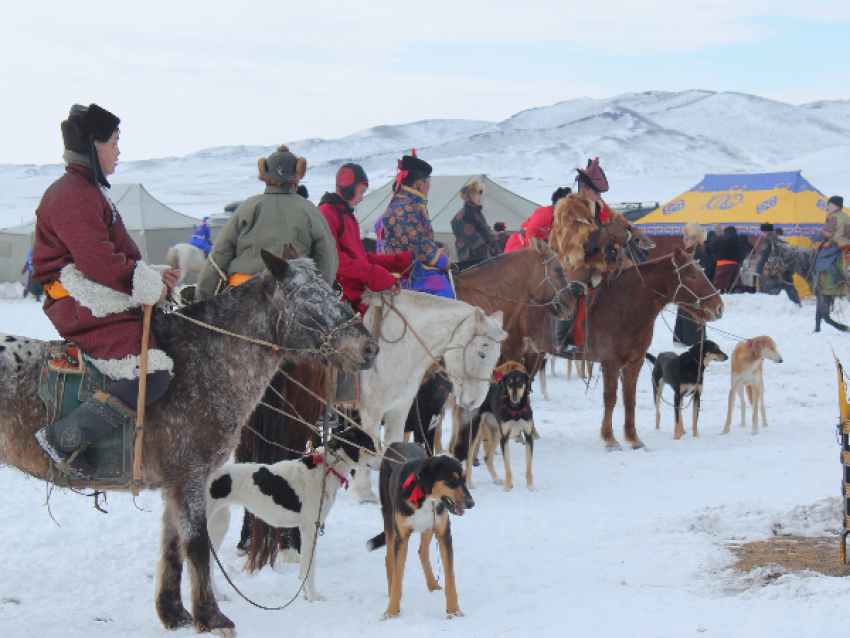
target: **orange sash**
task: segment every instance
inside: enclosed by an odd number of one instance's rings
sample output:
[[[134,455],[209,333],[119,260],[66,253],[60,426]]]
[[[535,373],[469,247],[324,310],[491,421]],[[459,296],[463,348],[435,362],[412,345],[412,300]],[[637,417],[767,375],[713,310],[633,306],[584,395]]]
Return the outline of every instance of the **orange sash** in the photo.
[[[229,277],[229,285],[234,286],[238,286],[255,276],[252,274],[235,273]]]
[[[730,260],[718,260],[715,264],[719,266],[724,265],[738,265],[738,262]]]
[[[46,292],[51,298],[55,300],[70,296],[69,294],[62,284],[58,280],[53,282],[52,282],[45,285],[44,288]]]

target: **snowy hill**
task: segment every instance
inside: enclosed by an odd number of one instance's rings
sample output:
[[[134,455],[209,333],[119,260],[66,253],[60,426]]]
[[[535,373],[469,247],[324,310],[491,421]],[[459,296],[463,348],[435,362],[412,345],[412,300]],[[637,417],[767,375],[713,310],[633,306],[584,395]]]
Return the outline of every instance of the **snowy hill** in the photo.
[[[485,172],[502,184],[535,201],[545,202],[555,186],[572,181],[575,167],[583,166],[587,158],[599,155],[612,184],[610,201],[667,200],[695,183],[707,172],[802,170],[819,189],[830,194],[847,191],[850,175],[845,168],[850,160],[850,101],[818,102],[797,106],[746,94],[695,90],[677,93],[653,91],[604,99],[583,98],[523,111],[502,122],[439,120],[370,128],[337,140],[312,139],[288,142],[295,152],[308,158],[307,185],[314,201],[332,185],[336,168],[345,161],[357,161],[365,167],[374,187],[394,176],[397,157],[413,148],[434,165],[437,173]],[[227,202],[259,192],[255,161],[274,147],[239,147],[208,148],[181,158],[164,158],[122,163],[113,179],[116,183],[142,181],[151,193],[176,210],[199,216],[220,211]],[[0,227],[30,218],[44,189],[62,172],[59,166],[0,165]]]

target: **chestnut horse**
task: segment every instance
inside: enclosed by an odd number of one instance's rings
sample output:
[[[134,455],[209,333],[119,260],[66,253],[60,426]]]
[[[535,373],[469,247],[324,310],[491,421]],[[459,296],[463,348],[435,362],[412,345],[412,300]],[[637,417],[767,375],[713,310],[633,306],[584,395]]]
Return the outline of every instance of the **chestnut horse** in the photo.
[[[601,436],[608,450],[619,450],[620,446],[613,434],[612,416],[617,397],[617,382],[621,374],[625,417],[624,436],[633,449],[645,447],[636,434],[635,420],[636,386],[638,377],[653,336],[655,320],[668,303],[674,303],[683,308],[699,321],[711,321],[720,319],[723,313],[723,305],[720,295],[688,253],[677,246],[674,253],[623,270],[609,282],[600,284],[597,300],[590,313],[589,355],[572,355],[568,358],[601,362],[604,384],[605,413],[601,429]]]
[[[573,315],[577,301],[569,289],[562,265],[556,253],[539,239],[529,238],[530,247],[491,259],[454,274],[456,298],[483,309],[488,315],[501,310],[503,314],[503,329],[509,333],[501,345],[501,362],[520,361],[529,349],[529,339],[532,343],[532,350],[554,351],[554,318],[562,320]],[[536,366],[525,366],[530,370],[536,371]]]
[[[219,609],[211,588],[210,555],[204,492],[209,475],[226,461],[239,441],[240,429],[257,406],[271,378],[285,362],[329,358],[332,364],[359,371],[371,366],[378,348],[351,308],[339,301],[309,259],[284,260],[262,249],[267,272],[217,296],[156,318],[152,327],[158,346],[174,360],[174,377],[167,392],[146,411],[141,488],[162,490],[164,502],[162,552],[158,570],[155,604],[160,619],[167,630],[194,624],[196,631],[210,631],[222,636],[234,636],[233,623]],[[46,408],[37,396],[44,342],[9,335],[0,338],[0,376],[8,381],[0,385],[0,461],[42,480],[49,477],[49,460],[32,435],[46,423]],[[180,581],[185,559],[192,586],[192,615],[183,607]]]

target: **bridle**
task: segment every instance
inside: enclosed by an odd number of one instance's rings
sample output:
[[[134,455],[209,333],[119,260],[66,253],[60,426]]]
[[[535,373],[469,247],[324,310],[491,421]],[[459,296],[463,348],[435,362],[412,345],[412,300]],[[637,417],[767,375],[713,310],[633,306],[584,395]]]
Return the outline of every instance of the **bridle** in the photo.
[[[459,322],[450,336],[448,345],[443,353],[453,350],[462,350],[463,374],[459,376],[453,375],[434,355],[392,301],[394,295],[381,293],[381,305],[376,307],[379,318],[377,332],[375,337],[390,344],[398,343],[408,331],[412,334],[434,363],[436,369],[442,371],[452,383],[463,388],[463,381],[490,381],[490,377],[484,378],[471,376],[468,371],[466,361],[466,352],[476,337],[485,338],[495,342],[491,337],[475,331],[464,345],[453,345],[460,327],[473,316],[468,316]],[[403,321],[404,329],[401,336],[393,341],[386,340],[382,333],[383,319],[391,310]]]
[[[702,301],[709,299],[718,294],[717,290],[709,280],[709,282],[714,293],[704,296],[700,296],[682,280],[681,271],[687,267],[692,266],[703,272],[702,267],[696,262],[692,260],[687,261],[680,266],[677,264],[673,255],[671,255],[670,260],[672,264],[678,280],[678,284],[672,296],[657,291],[648,286],[640,270],[641,266],[646,264],[635,264],[634,267],[640,278],[643,286],[652,292],[679,305],[687,306],[697,310],[703,310]],[[694,297],[694,302],[674,301],[680,289],[684,289]]]

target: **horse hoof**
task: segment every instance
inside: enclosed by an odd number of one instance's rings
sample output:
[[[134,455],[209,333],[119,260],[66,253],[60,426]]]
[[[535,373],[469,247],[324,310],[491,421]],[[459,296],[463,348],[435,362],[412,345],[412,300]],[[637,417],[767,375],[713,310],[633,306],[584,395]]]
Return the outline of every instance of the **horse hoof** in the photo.
[[[614,444],[606,444],[605,448],[607,452],[618,451],[622,451],[622,450],[621,446],[617,443],[612,443]]]
[[[364,504],[373,503],[377,504],[379,502],[377,497],[372,493],[364,495],[359,495],[355,498],[359,504]]]
[[[632,449],[635,450],[641,450],[648,451],[648,450],[644,444],[638,444],[640,445],[633,446]]]
[[[220,636],[224,638],[235,638],[236,634],[235,629],[231,628],[220,628],[216,629],[212,629],[210,633],[216,636]]]

